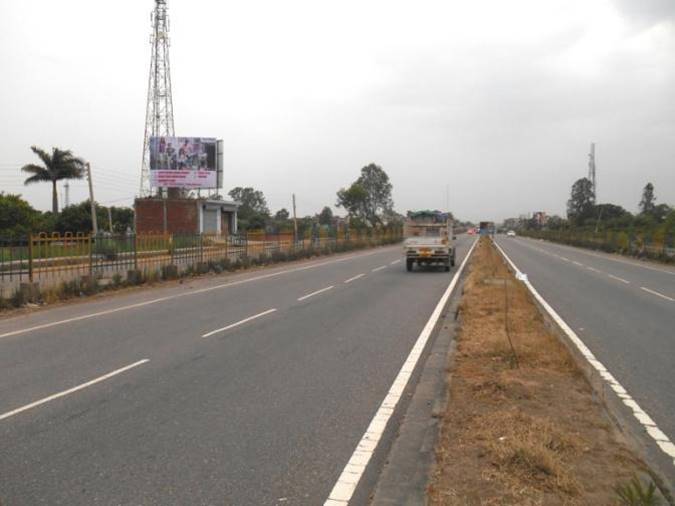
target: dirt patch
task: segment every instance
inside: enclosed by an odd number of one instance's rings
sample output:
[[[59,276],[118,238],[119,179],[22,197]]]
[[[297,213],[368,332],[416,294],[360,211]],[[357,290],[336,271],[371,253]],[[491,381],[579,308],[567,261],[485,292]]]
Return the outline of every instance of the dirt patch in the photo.
[[[490,241],[482,238],[474,252],[460,305],[461,325],[451,375],[448,407],[443,417],[437,451],[436,467],[428,488],[429,503],[433,505],[602,505],[621,504],[615,487],[646,471],[646,466],[630,449],[608,417],[566,349],[547,329],[525,286],[513,277]]]

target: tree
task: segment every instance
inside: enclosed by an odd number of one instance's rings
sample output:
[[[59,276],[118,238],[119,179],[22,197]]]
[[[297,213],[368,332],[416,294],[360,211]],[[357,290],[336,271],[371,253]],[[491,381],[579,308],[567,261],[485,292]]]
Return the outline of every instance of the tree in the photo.
[[[78,204],[71,205],[63,208],[60,214],[56,217],[55,230],[61,234],[68,232],[75,234],[80,233],[88,234],[92,232],[93,228],[91,217],[91,209],[89,199]],[[97,220],[101,230],[106,230],[108,221],[107,209],[97,204],[95,205]]]
[[[331,225],[333,222],[333,213],[330,207],[326,206],[322,209],[322,210],[319,216],[318,220],[321,225]]]
[[[57,181],[69,179],[82,179],[84,172],[84,163],[81,159],[74,157],[70,150],[62,150],[57,148],[53,148],[51,155],[40,148],[32,145],[31,149],[42,161],[43,165],[31,164],[24,165],[21,170],[32,175],[24,181],[26,185],[39,182],[52,182],[52,211],[55,215],[59,212],[58,208]]]
[[[239,203],[238,216],[239,228],[243,230],[264,228],[270,216],[270,212],[267,206],[266,200],[263,193],[250,187],[235,187],[227,194],[234,200]]]
[[[643,189],[642,198],[639,204],[639,209],[642,214],[652,214],[655,208],[655,202],[656,198],[654,194],[654,187],[652,183],[648,182]]]
[[[289,211],[287,209],[283,208],[276,212],[275,217],[274,215],[275,220],[284,221],[289,219],[290,215]]]
[[[595,196],[592,183],[588,178],[581,178],[574,183],[571,190],[571,196],[567,203],[567,211],[568,219],[578,225],[583,223],[588,218],[593,217],[594,206],[595,202]]]
[[[4,192],[0,192],[0,237],[13,239],[26,236],[36,230],[36,226],[40,221],[41,213],[33,208],[28,202],[22,199],[20,195],[5,194]]]
[[[351,218],[357,218],[367,223],[372,227],[382,223],[382,215],[391,211],[393,207],[393,201],[391,196],[392,186],[386,173],[381,167],[371,163],[361,169],[361,176],[348,188],[339,190],[337,194],[337,206],[345,208],[348,212]]]
[[[128,230],[134,230],[134,209],[127,207],[113,207],[109,208],[112,216],[113,228],[114,233],[124,233]]]

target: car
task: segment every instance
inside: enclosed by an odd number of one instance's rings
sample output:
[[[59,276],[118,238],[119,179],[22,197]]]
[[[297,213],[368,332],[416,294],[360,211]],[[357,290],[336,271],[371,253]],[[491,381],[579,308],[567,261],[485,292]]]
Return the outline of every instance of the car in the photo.
[[[511,230],[509,230],[506,235],[509,237],[515,237],[516,235],[515,231]]]

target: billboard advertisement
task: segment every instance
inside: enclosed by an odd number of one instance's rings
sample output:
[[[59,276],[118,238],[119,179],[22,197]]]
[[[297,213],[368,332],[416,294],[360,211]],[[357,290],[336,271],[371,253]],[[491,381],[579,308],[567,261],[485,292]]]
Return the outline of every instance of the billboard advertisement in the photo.
[[[190,137],[151,137],[149,141],[150,161],[150,183],[152,187],[193,189],[206,188],[217,188],[219,179],[218,174],[218,141],[214,138]]]

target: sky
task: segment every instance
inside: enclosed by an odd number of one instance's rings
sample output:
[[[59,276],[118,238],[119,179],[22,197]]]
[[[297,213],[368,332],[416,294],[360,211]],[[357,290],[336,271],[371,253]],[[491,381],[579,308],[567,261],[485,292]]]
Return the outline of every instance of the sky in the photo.
[[[324,205],[336,205],[336,191],[357,179],[361,167],[376,162],[391,176],[396,211],[449,207],[458,218],[499,220],[540,210],[563,215],[573,181],[586,175],[590,142],[595,142],[599,201],[620,204],[635,213],[645,183],[653,182],[658,203],[675,204],[675,3],[671,0],[454,0],[343,0],[339,3],[314,0],[249,0],[245,1],[167,0],[171,22],[171,62],[176,135],[214,137],[224,139],[224,192],[238,185],[263,190],[272,211],[291,206],[291,194],[296,193],[299,215],[318,213]],[[37,161],[29,146],[68,148],[92,164],[96,200],[106,205],[131,205],[139,188],[150,51],[150,0],[89,1],[0,0],[0,191],[22,194],[35,207],[46,211],[51,205],[49,185],[24,186],[20,166]],[[87,198],[86,181],[71,182],[70,203]]]

